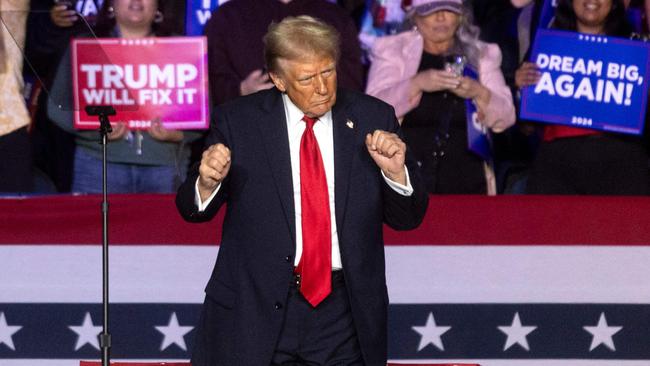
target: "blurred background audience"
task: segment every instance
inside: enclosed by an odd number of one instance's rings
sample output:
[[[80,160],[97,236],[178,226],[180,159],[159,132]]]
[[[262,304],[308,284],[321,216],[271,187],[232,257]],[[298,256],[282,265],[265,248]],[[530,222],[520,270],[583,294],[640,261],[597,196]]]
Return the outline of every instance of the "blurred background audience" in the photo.
[[[528,179],[527,192],[535,194],[549,194],[646,195],[650,186],[650,176],[648,168],[648,153],[642,137],[600,132],[595,130],[555,125],[544,125],[543,139]],[[551,27],[555,29],[574,31],[589,34],[623,37],[630,37],[633,31],[631,24],[627,21],[625,5],[622,0],[559,0]],[[522,87],[537,84],[540,74],[535,63],[525,62],[517,72],[517,86]]]
[[[367,56],[377,38],[387,35],[396,34],[408,29],[409,24],[405,21],[405,14],[404,10],[405,0],[368,0],[366,10],[361,19],[361,27],[359,37],[361,44],[365,56],[364,63],[369,64]]]
[[[36,176],[36,190],[44,193],[69,192],[71,187],[75,144],[73,136],[60,128],[47,117],[46,107],[47,99],[57,67],[73,36],[89,32],[89,28],[94,25],[102,0],[30,0],[30,10],[27,23],[27,36],[25,46],[25,58],[24,75],[28,93],[27,100],[32,120],[32,130],[31,134]]]
[[[0,12],[3,22],[0,31],[0,192],[32,192],[33,188],[31,151],[27,127],[30,121],[23,98],[22,60],[23,61],[22,49],[25,39],[25,26],[28,7],[26,1],[16,0],[0,0]]]
[[[502,132],[514,123],[515,116],[511,93],[500,70],[501,54],[498,46],[478,41],[478,30],[471,22],[471,14],[461,1],[423,0],[414,0],[408,11],[408,17],[415,27],[410,31],[377,39],[372,49],[367,92],[393,105],[401,122],[405,140],[415,155],[430,193],[453,194],[496,194],[496,186],[491,166],[467,147],[467,124],[465,99],[472,100],[478,111],[478,121],[493,132]],[[479,74],[477,80],[445,68],[445,60],[459,57],[466,59],[467,67],[471,67]]]
[[[152,126],[146,131],[131,131],[123,122],[113,123],[113,130],[108,137],[111,142],[108,152],[107,184],[109,193],[172,193],[184,177],[189,159],[189,141],[198,138],[198,133],[167,129],[158,121],[153,121]],[[72,179],[72,192],[99,193],[102,188],[101,148],[98,131],[79,131],[73,129],[73,111],[70,56],[69,52],[64,55],[56,73],[48,102],[48,116],[61,128],[74,134],[76,146]],[[137,0],[139,6],[132,6],[133,0],[106,0],[99,13],[95,27],[96,37],[140,38],[155,36],[159,37],[170,36],[171,32],[166,26],[163,10],[164,0]]]
[[[509,193],[648,194],[648,138],[609,133],[544,124],[514,118],[521,88],[535,84],[540,73],[528,58],[539,26],[544,0],[281,0],[234,0],[212,2],[212,15],[204,28],[208,41],[210,92],[213,105],[272,86],[263,67],[261,38],[270,23],[288,16],[303,14],[319,17],[336,27],[342,35],[342,57],[337,68],[341,87],[369,92],[394,106],[412,150],[416,153],[432,193]],[[125,37],[183,35],[188,1],[182,0],[0,0],[4,28],[2,33],[0,75],[2,86],[0,129],[0,191],[54,193],[75,191],[93,192],[100,171],[98,133],[93,131],[75,131],[72,127],[68,46],[73,36]],[[148,131],[131,131],[116,122],[108,150],[114,173],[114,191],[171,191],[188,167],[188,146],[193,140],[193,162],[199,158],[203,145],[199,132],[165,130],[158,124]],[[579,10],[586,0],[559,0],[552,28],[648,40],[648,0],[598,0],[600,21]],[[465,115],[468,99],[477,106],[482,125],[491,132],[493,160],[489,164],[467,149],[467,125]],[[164,19],[150,14],[150,24],[130,34],[130,20],[119,19],[119,4],[149,7],[153,3]],[[451,55],[461,55],[478,77],[458,76],[444,69],[445,58]],[[142,171],[152,168],[155,172],[145,174],[152,184],[133,189],[125,171]],[[25,103],[16,99],[23,92]]]
[[[646,16],[646,10],[648,6],[647,2],[643,0],[625,0],[625,4],[627,9],[627,17],[631,24],[635,32],[639,34],[648,34],[648,20]]]

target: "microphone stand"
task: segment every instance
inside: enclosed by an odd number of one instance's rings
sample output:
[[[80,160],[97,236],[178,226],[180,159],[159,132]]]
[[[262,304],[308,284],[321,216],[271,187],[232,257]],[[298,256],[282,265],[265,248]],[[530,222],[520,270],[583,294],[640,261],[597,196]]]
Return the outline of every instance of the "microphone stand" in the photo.
[[[112,128],[108,117],[116,114],[115,109],[111,106],[87,106],[85,109],[87,114],[91,116],[98,116],[100,124],[99,133],[100,131],[102,150],[102,192],[103,198],[101,206],[102,216],[102,261],[103,289],[103,331],[99,337],[102,354],[102,366],[110,366],[110,358],[111,336],[109,332],[109,272],[108,231],[108,218],[109,206],[107,196],[107,150],[108,134],[112,132]]]

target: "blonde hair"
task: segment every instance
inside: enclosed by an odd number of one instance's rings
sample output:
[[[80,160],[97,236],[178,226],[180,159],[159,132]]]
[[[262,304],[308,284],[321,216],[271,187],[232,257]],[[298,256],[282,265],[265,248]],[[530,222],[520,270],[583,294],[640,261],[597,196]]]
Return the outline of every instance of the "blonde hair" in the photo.
[[[338,62],[340,41],[338,31],[330,25],[313,17],[304,15],[295,17],[288,17],[277,23],[272,23],[263,39],[264,45],[264,54],[266,66],[269,72],[279,72],[281,69],[278,64],[278,59],[295,60],[299,60],[307,56],[316,56],[329,57]]]

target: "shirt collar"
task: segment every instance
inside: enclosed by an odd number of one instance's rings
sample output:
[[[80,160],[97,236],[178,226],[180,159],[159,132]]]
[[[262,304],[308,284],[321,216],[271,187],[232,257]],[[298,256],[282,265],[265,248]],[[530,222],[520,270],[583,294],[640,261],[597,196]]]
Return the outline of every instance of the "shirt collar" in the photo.
[[[301,123],[304,115],[304,112],[299,109],[291,100],[286,93],[282,93],[282,97],[285,108],[285,112],[287,119],[287,126],[292,128]],[[322,116],[318,118],[319,121],[324,123],[327,127],[332,127],[332,114],[331,109]]]

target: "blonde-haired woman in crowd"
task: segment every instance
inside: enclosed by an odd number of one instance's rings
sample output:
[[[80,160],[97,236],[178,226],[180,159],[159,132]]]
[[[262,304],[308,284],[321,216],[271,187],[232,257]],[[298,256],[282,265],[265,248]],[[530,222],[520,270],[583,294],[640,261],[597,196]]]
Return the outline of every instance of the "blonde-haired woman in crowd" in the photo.
[[[415,155],[430,193],[451,194],[496,194],[496,187],[491,168],[481,158],[468,149],[467,136],[466,100],[470,100],[477,107],[479,123],[494,132],[501,132],[513,124],[515,120],[515,113],[510,90],[506,85],[500,68],[501,53],[497,45],[484,43],[478,40],[478,28],[472,25],[470,13],[460,0],[414,0],[406,13],[415,26],[413,30],[378,39],[373,47],[367,92],[393,105],[399,118],[406,142]],[[449,57],[463,59],[477,73],[477,79],[445,70],[445,62]]]

